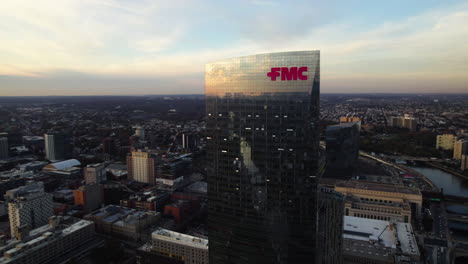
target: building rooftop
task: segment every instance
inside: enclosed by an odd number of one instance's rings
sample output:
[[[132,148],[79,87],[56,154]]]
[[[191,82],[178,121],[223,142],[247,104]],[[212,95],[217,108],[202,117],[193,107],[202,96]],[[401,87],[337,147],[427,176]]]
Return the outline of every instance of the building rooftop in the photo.
[[[391,249],[392,254],[398,254],[420,256],[413,230],[410,223],[392,222],[348,216],[344,216],[344,227],[343,236],[345,240],[351,240],[355,241],[346,243],[345,248],[347,250],[361,251],[364,244],[364,254],[371,254],[375,255],[375,253],[389,252],[388,249]],[[373,250],[367,251],[368,246],[375,249]],[[352,245],[356,245],[354,249]]]
[[[59,170],[65,170],[65,169],[77,166],[80,166],[81,164],[78,160],[74,159],[71,159],[67,160],[49,164],[44,167],[44,170],[48,170],[52,171]]]
[[[337,182],[335,186],[338,187],[347,188],[362,189],[372,191],[378,191],[395,193],[399,193],[412,194],[421,195],[420,191],[418,189],[410,188],[403,186],[388,184],[369,182],[357,180],[351,180],[347,181],[341,181]]]
[[[189,246],[196,247],[202,249],[208,249],[208,240],[206,239],[201,238],[188,235],[172,231],[165,229],[158,229],[152,233],[152,238],[155,239],[167,241],[180,244],[184,244]]]

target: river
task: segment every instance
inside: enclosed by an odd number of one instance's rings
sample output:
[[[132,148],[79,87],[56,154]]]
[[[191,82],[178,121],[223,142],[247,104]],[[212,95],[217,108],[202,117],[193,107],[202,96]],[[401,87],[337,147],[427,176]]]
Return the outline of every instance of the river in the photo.
[[[410,166],[411,168],[424,175],[432,181],[437,187],[442,188],[445,194],[464,197],[468,197],[468,181],[448,173],[436,168],[420,166]]]

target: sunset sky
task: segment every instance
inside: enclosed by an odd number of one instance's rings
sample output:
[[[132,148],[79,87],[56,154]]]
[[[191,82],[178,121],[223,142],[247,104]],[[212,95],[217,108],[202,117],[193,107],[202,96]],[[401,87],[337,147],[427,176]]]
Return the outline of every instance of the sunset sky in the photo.
[[[2,0],[0,7],[0,96],[61,95],[133,95],[156,94],[201,94],[204,90],[204,65],[209,62],[239,56],[270,52],[304,50],[321,50],[321,81],[322,93],[397,93],[403,92],[420,93],[468,93],[468,2],[447,0],[395,1],[275,1],[271,0],[245,1],[200,1],[176,0],[152,1],[130,0]]]

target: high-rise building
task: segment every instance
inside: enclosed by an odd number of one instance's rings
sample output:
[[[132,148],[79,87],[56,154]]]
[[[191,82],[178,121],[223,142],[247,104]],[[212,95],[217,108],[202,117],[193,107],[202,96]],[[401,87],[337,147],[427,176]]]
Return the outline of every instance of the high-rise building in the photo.
[[[8,203],[8,208],[11,236],[14,237],[19,237],[24,230],[30,230],[39,227],[48,223],[48,218],[53,215],[53,205],[52,194],[44,192],[44,187],[42,182],[27,182],[27,185],[6,192],[5,198]]]
[[[155,183],[155,159],[151,153],[151,152],[144,150],[138,150],[133,152],[132,150],[131,155],[127,156],[128,178],[135,181],[153,184]]]
[[[157,186],[163,189],[175,190],[183,185],[189,181],[187,181],[192,172],[192,167],[191,154],[186,154],[184,155],[176,156],[162,159],[160,164],[157,167],[156,180]]]
[[[468,153],[468,140],[461,139],[454,142],[454,144],[453,159],[460,160],[461,160],[462,156],[463,155],[467,155]]]
[[[65,134],[61,133],[49,133],[44,135],[45,142],[46,158],[51,161],[63,160],[69,158],[71,155],[71,148],[70,141],[69,137]]]
[[[208,156],[210,166],[208,172],[208,189],[209,211],[208,221],[209,241],[209,264],[250,263],[314,263],[318,258],[318,220],[317,181],[322,172],[318,170],[319,150],[319,109],[320,51],[300,51],[264,54],[234,58],[206,64],[206,100]]]
[[[442,135],[438,135],[436,139],[436,149],[451,150],[453,150],[455,141],[457,140],[457,137],[455,135],[451,134],[444,134]]]
[[[321,252],[319,255],[320,258],[317,263],[330,264],[337,264],[342,263],[343,227],[344,208],[343,207],[344,196],[340,193],[328,188],[320,186],[319,191],[319,230],[318,234],[319,240],[322,246],[320,248]]]
[[[118,151],[120,147],[120,143],[118,139],[113,137],[106,137],[102,142],[103,149],[103,153],[105,153],[111,155],[118,155]]]
[[[355,122],[353,123],[345,123],[338,125],[328,126],[325,131],[326,145],[326,153],[327,169],[324,177],[331,178],[349,179],[355,175],[359,154],[359,146],[360,126],[360,122]]]
[[[8,138],[6,137],[0,137],[0,159],[3,159],[8,157]]]
[[[98,209],[102,205],[103,197],[103,193],[102,188],[100,184],[89,184],[82,186],[73,192],[75,205],[81,205],[85,211],[90,211]]]
[[[143,127],[139,127],[139,126],[135,128],[135,135],[139,137],[140,140],[144,141],[145,139],[145,131]]]
[[[87,165],[84,169],[84,176],[86,184],[90,184],[97,183],[97,184],[101,183],[107,179],[106,175],[105,164],[101,163],[96,163],[98,164],[91,164]]]
[[[462,155],[461,160],[461,167],[460,167],[462,171],[467,170],[468,170],[468,155]]]
[[[404,116],[393,116],[389,118],[389,122],[388,125],[392,127],[406,128],[410,130],[411,131],[416,131],[417,127],[417,123],[415,118],[410,116],[409,114],[405,114]]]

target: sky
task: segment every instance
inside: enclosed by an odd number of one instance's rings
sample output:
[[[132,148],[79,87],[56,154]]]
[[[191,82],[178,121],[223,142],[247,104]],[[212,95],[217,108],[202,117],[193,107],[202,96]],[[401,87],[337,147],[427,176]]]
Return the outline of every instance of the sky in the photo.
[[[321,50],[321,93],[468,93],[468,2],[452,0],[416,0],[368,1],[344,0],[340,1],[292,0],[287,1],[261,0],[244,1],[160,0],[2,0],[0,7],[0,96],[75,95],[137,95],[160,94],[204,94],[204,65],[210,62],[238,56],[272,52],[303,50]]]

